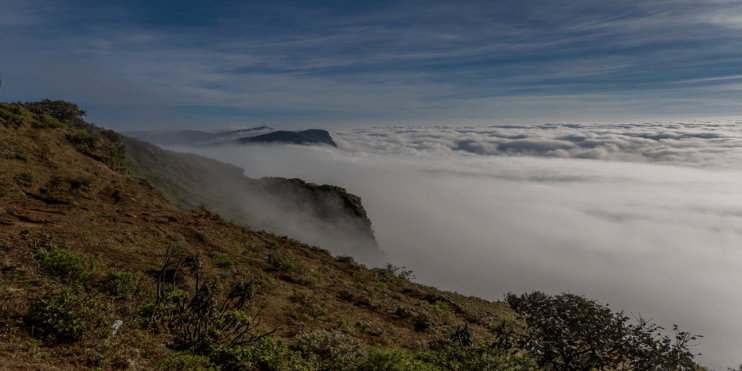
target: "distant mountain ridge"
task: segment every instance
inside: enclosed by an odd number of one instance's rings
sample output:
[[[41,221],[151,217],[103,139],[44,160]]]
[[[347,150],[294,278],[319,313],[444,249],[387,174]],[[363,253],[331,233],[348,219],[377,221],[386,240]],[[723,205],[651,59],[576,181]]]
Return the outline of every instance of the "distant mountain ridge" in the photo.
[[[215,145],[234,144],[267,143],[286,143],[290,144],[327,145],[338,147],[328,131],[320,129],[311,129],[300,131],[276,130],[264,125],[258,127],[245,129],[216,132],[210,132],[194,130],[164,131],[137,131],[123,133],[131,137],[151,143],[159,145],[211,146]]]
[[[337,144],[332,139],[330,135],[326,130],[314,129],[307,130],[296,132],[282,130],[256,136],[238,139],[237,142],[242,143],[261,143],[278,142],[296,144],[326,144],[337,148]]]

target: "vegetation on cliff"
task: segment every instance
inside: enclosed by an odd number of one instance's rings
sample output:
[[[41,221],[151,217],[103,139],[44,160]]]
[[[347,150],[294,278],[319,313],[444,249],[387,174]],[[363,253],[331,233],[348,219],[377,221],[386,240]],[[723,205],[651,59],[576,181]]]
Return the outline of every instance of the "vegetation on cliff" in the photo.
[[[412,282],[412,273],[400,267],[367,268],[348,256],[334,256],[324,249],[292,239],[235,225],[206,210],[179,211],[145,181],[128,176],[123,148],[114,133],[79,123],[84,112],[69,102],[43,101],[41,105],[0,103],[0,363],[7,369],[23,369],[304,370],[650,370],[649,361],[677,370],[696,369],[687,345],[691,335],[679,332],[675,342],[660,336],[650,324],[627,325],[623,317],[594,302],[579,297],[507,296],[507,303],[482,300]],[[613,349],[595,346],[607,342],[634,352],[629,360]],[[560,344],[563,354],[547,354],[538,344]],[[614,334],[624,328],[635,332],[637,342]],[[585,356],[599,354],[602,363],[595,363]]]

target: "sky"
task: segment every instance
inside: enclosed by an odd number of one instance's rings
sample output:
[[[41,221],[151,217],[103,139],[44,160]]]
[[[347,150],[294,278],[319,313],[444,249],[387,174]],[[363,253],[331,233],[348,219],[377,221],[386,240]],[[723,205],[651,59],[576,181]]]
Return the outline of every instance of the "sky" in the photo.
[[[742,112],[742,2],[729,0],[567,1],[432,2],[404,1],[343,2],[337,1],[184,1],[134,0],[110,2],[73,0],[41,1],[0,1],[0,73],[3,79],[0,101],[62,99],[74,102],[89,111],[88,121],[121,131],[219,127],[227,125],[258,125],[263,122],[278,127],[335,127],[340,126],[537,124],[551,122],[638,121],[738,117]]]

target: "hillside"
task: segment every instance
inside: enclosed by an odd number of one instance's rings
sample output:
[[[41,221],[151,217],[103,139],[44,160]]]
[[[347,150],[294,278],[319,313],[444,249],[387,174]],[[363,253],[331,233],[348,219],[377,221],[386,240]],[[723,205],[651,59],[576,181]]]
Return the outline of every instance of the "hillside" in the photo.
[[[377,244],[371,222],[366,213],[359,197],[338,186],[310,184],[298,179],[271,178],[253,179],[246,177],[241,168],[196,155],[163,150],[156,146],[130,137],[119,136],[125,147],[131,175],[145,179],[161,192],[174,205],[183,211],[204,207],[239,225],[248,225],[252,228],[289,236],[307,243],[321,246],[334,254],[350,255],[368,265],[379,265],[384,263],[384,254]]]
[[[650,370],[662,362],[664,369],[695,370],[683,344],[656,337],[651,327],[628,328],[595,303],[577,296],[550,297],[540,294],[507,297],[509,304],[468,297],[412,282],[412,273],[392,265],[371,270],[347,256],[334,256],[324,249],[270,233],[239,227],[206,210],[179,211],[147,182],[129,176],[124,150],[115,133],[101,130],[80,121],[84,112],[64,102],[41,106],[0,103],[0,354],[0,370],[75,370],[79,369],[130,370],[342,370],[548,370],[588,363],[600,369]],[[583,355],[550,355],[538,349],[537,344],[565,345]],[[71,108],[71,117],[49,108]],[[558,334],[558,341],[549,344],[551,334]],[[576,323],[582,332],[569,332]],[[563,326],[560,331],[549,330],[549,326]],[[567,313],[565,322],[557,320]]]

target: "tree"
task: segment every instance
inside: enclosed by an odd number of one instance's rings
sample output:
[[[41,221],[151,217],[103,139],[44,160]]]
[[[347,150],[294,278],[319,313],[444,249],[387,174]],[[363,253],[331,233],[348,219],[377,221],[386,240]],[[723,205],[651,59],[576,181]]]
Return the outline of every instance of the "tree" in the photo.
[[[53,101],[48,99],[44,99],[36,102],[17,103],[30,111],[39,114],[47,114],[63,123],[70,125],[70,126],[90,130],[92,126],[84,121],[82,117],[88,113],[84,110],[80,109],[78,105],[74,103],[61,100],[57,100]]]
[[[688,349],[689,343],[699,336],[679,331],[675,325],[675,340],[661,334],[662,328],[641,318],[635,323],[621,312],[616,313],[592,300],[573,294],[564,294],[552,296],[537,291],[519,296],[509,293],[505,296],[507,303],[524,318],[526,325],[522,332],[506,330],[502,325],[498,334],[500,346],[510,349],[524,349],[545,370],[570,371],[611,370],[654,371],[672,370],[677,371],[695,370],[699,367],[693,361],[694,355]]]

